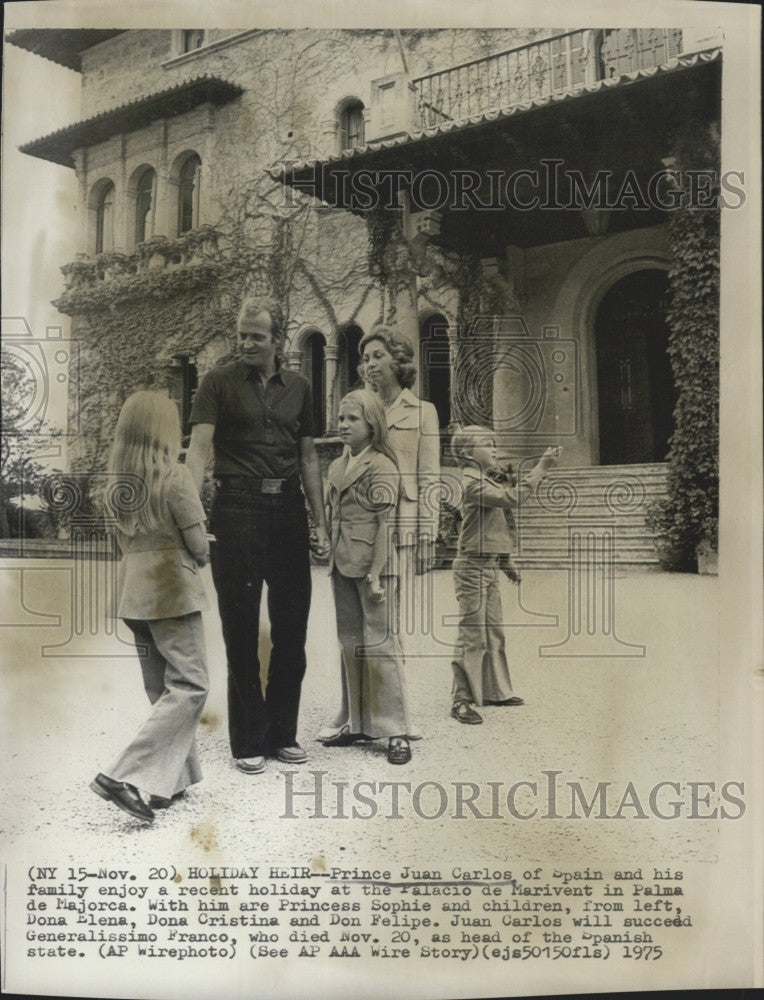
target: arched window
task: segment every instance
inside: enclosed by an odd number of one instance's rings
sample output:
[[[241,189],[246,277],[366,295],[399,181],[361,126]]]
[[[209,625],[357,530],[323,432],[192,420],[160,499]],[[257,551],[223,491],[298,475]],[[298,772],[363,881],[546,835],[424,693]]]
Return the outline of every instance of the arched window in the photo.
[[[115,188],[113,183],[108,182],[103,189],[96,204],[96,229],[95,250],[96,254],[111,251],[114,245],[114,204]]]
[[[135,222],[135,244],[141,243],[153,236],[153,221],[154,195],[156,176],[155,171],[151,168],[147,168],[140,176],[136,189]]]
[[[441,315],[432,315],[422,323],[420,329],[420,368],[423,397],[433,403],[438,414],[440,428],[447,427],[451,419],[450,391],[451,387],[451,367],[452,363],[447,320]]]
[[[317,331],[308,335],[303,342],[302,372],[311,384],[313,408],[313,417],[315,436],[321,436],[325,434],[326,425],[325,420],[325,401],[326,397],[324,355],[325,337]]]
[[[180,172],[178,186],[178,235],[198,227],[199,223],[199,202],[201,167],[201,160],[198,155],[193,154],[185,160]]]
[[[359,100],[353,100],[345,105],[340,115],[340,150],[348,149],[364,144],[364,104]]]
[[[337,406],[344,395],[353,389],[362,386],[357,370],[360,362],[359,349],[359,343],[363,336],[361,328],[355,325],[348,325],[338,330],[337,397]]]

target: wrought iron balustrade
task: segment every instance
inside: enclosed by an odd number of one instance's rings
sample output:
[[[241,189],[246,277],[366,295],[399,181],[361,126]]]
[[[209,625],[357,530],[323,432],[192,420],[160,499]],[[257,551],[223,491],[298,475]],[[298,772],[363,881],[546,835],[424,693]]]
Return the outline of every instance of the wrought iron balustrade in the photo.
[[[504,109],[565,92],[573,92],[586,84],[667,62],[682,51],[682,31],[669,28],[636,29],[578,30],[535,41],[503,52],[414,79],[416,94],[416,119],[413,127],[420,129],[474,116],[491,110]]]

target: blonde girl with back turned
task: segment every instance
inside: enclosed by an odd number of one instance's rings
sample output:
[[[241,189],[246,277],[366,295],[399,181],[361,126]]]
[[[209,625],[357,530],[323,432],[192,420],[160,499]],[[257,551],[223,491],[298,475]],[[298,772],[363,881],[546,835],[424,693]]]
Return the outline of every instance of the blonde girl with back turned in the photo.
[[[119,571],[119,614],[133,632],[145,690],[153,709],[135,737],[104,773],[99,773],[91,784],[92,791],[144,823],[154,821],[154,809],[167,807],[202,777],[194,734],[208,694],[206,651],[201,611],[208,606],[199,571],[209,557],[204,511],[189,470],[179,463],[180,429],[177,407],[165,394],[143,390],[128,397],[119,415],[110,460],[113,483],[107,503],[117,523],[118,538],[123,555]]]

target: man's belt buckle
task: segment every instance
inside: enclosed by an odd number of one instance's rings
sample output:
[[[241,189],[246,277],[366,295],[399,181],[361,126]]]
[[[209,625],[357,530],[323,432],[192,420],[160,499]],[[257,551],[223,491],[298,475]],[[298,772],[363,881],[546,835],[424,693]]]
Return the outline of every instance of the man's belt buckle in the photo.
[[[261,490],[263,494],[278,494],[282,492],[284,480],[282,479],[275,479],[263,478],[262,481]]]

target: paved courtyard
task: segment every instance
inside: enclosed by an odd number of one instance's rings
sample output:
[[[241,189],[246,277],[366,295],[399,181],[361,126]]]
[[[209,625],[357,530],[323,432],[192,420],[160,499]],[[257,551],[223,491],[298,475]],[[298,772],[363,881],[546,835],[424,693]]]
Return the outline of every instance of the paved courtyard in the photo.
[[[616,810],[630,781],[645,807],[650,789],[659,781],[707,780],[718,774],[718,578],[639,572],[619,573],[611,588],[573,586],[564,570],[527,571],[519,593],[506,582],[503,592],[513,684],[526,703],[522,708],[485,707],[483,726],[464,727],[450,718],[450,643],[454,641],[456,605],[449,571],[435,572],[426,601],[434,610],[406,639],[408,687],[418,735],[410,766],[388,765],[383,742],[326,750],[314,737],[333,713],[339,697],[339,674],[331,591],[324,570],[313,569],[314,595],[298,738],[310,754],[309,764],[290,770],[272,761],[262,776],[243,776],[233,767],[227,745],[224,650],[216,610],[205,616],[212,684],[199,735],[205,780],[146,828],[96,797],[87,786],[143,722],[147,706],[135,657],[118,634],[109,636],[97,598],[110,564],[7,560],[0,569],[3,599],[3,756],[7,768],[0,792],[7,858],[105,859],[230,863],[289,859],[291,863],[406,862],[428,868],[443,858],[475,865],[514,857],[606,862],[625,858],[711,861],[716,856],[716,824],[637,818],[636,806],[623,807],[620,819],[572,819],[569,784],[578,782],[590,800],[599,782],[611,782],[609,813]],[[345,818],[356,804],[366,817],[374,810],[352,799],[354,784],[375,781],[376,815],[363,819]],[[468,806],[455,806],[455,782],[477,785],[479,818]],[[390,787],[380,790],[379,782],[409,782],[412,790],[400,789],[400,818],[394,818]],[[516,792],[516,817],[506,811],[506,789],[520,780],[537,784]],[[492,819],[491,783],[500,783],[503,805]],[[311,816],[318,781],[326,819]],[[547,799],[551,780],[558,786],[557,818]],[[303,794],[287,802],[287,782]],[[579,636],[569,634],[579,612],[582,616]],[[267,651],[267,629],[260,644]]]

